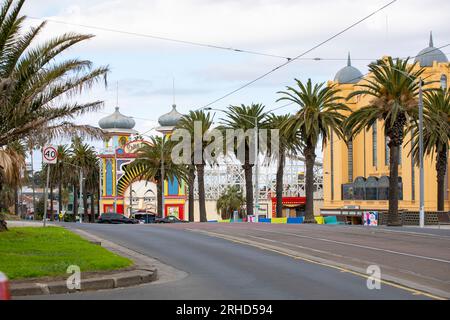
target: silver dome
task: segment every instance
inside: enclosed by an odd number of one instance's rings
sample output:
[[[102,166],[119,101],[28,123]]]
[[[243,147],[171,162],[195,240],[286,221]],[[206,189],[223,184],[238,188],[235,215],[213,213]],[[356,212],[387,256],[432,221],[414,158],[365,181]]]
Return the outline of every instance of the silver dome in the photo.
[[[120,113],[118,107],[116,107],[114,113],[106,117],[102,118],[99,122],[99,124],[100,128],[105,129],[129,129],[127,130],[133,129],[135,125],[135,121],[130,117],[128,117]]]
[[[356,68],[352,66],[351,65],[351,61],[350,54],[349,52],[348,57],[347,66],[338,71],[334,79],[335,82],[343,84],[353,84],[357,83],[363,78],[363,74]]]
[[[161,116],[158,120],[159,124],[163,127],[172,127],[176,126],[183,116],[183,115],[179,113],[176,109],[176,104],[172,105],[172,110],[168,113]]]
[[[446,56],[441,50],[434,47],[433,42],[432,32],[430,32],[430,36],[429,47],[426,48],[419,52],[414,61],[419,63],[421,67],[430,67],[432,66],[434,61],[438,62],[438,63],[442,62],[446,63],[448,62],[448,58]]]

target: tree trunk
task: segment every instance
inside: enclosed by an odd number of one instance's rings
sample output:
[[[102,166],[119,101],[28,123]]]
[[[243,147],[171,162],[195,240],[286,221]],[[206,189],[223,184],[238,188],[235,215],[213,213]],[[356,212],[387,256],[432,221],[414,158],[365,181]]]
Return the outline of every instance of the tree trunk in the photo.
[[[162,198],[163,200],[163,186],[164,182],[160,179],[158,180],[157,181],[157,213],[158,217],[162,218],[164,216]]]
[[[205,195],[204,174],[204,164],[199,164],[197,165],[196,165],[198,177],[198,182],[199,200],[200,222],[207,222],[206,203]]]
[[[100,210],[100,199],[101,195],[100,192],[100,188],[97,188],[97,215],[99,216],[101,211]]]
[[[91,195],[91,207],[90,222],[93,223],[95,222],[95,198],[94,196],[95,190],[92,190]]]
[[[193,223],[195,219],[194,214],[194,194],[195,172],[195,168],[192,164],[189,169],[188,186],[188,207],[189,221]]]
[[[18,189],[16,186],[14,189],[14,212],[16,216],[19,216],[19,196]]]
[[[83,220],[84,222],[88,222],[89,221],[88,210],[88,193],[86,187],[86,182],[83,182],[83,213],[84,215]]]
[[[305,157],[306,172],[305,179],[305,193],[306,197],[305,212],[305,216],[304,223],[316,223],[314,215],[314,186],[315,188],[314,179],[314,167],[316,155],[315,152],[315,145],[310,142],[307,142],[304,153]]]
[[[388,219],[387,226],[401,226],[402,224],[399,217],[398,208],[399,197],[398,178],[398,171],[399,149],[399,145],[392,143],[392,139],[389,144],[390,154],[390,165],[389,188],[389,200]]]
[[[73,215],[74,221],[76,220],[76,216],[78,213],[78,190],[77,186],[74,186],[73,191]]]
[[[437,210],[440,211],[444,211],[445,197],[445,180],[447,165],[447,152],[448,154],[447,146],[445,146],[444,150],[439,151],[437,157],[436,167],[437,175]]]
[[[282,202],[283,194],[283,179],[285,160],[285,153],[281,151],[279,159],[276,177],[276,216],[279,218],[283,216],[282,210],[283,208]]]
[[[245,162],[243,166],[245,178],[246,190],[246,215],[252,215],[254,214],[254,210],[253,205],[254,197],[253,192],[254,194],[253,183],[253,177],[252,170],[253,166],[250,162],[250,151],[248,147],[246,145],[245,152]]]

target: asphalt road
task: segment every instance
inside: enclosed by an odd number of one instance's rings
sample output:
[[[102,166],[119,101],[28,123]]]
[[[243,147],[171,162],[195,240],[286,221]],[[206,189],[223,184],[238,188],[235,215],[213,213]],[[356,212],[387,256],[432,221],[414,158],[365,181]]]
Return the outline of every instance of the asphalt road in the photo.
[[[185,277],[166,282],[158,282],[131,288],[61,295],[29,297],[35,299],[240,299],[430,299],[434,296],[383,282],[380,289],[368,290],[366,278],[345,268],[336,268],[326,263],[319,264],[296,255],[307,253],[322,258],[332,258],[338,263],[366,267],[372,263],[380,264],[383,273],[385,266],[395,270],[412,268],[417,273],[420,268],[430,268],[436,272],[436,277],[448,285],[450,272],[449,250],[450,236],[392,232],[380,229],[376,232],[361,228],[346,229],[339,227],[333,229],[316,226],[284,226],[253,224],[189,224],[167,225],[103,225],[78,224],[70,226],[79,228],[156,259],[186,273]],[[339,242],[357,244],[357,246],[346,245]],[[392,248],[392,254],[386,247]],[[394,261],[388,264],[386,260]]]

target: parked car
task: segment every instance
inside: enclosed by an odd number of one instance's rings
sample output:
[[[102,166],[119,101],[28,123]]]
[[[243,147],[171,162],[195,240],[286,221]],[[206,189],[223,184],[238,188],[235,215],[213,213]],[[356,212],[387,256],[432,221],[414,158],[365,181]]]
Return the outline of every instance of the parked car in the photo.
[[[137,220],[128,218],[121,214],[113,213],[106,213],[101,215],[99,219],[98,218],[97,223],[116,224],[137,224],[140,222]]]
[[[155,223],[185,223],[188,221],[180,220],[178,217],[174,216],[170,216],[172,215],[161,218],[156,218]]]
[[[133,218],[139,221],[140,223],[147,224],[155,223],[156,218],[156,214],[150,213],[135,213],[133,216]]]

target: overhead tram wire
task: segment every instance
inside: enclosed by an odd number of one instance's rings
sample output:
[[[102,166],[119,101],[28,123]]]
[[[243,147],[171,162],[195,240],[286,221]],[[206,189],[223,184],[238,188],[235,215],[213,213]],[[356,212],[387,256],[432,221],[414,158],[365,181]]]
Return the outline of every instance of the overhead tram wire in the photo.
[[[52,23],[73,26],[81,27],[89,29],[97,30],[141,37],[170,42],[179,43],[187,45],[202,47],[213,49],[232,51],[232,52],[249,54],[269,57],[283,59],[289,61],[292,59],[289,57],[274,54],[266,53],[255,51],[222,46],[218,45],[178,39],[154,35],[127,31],[103,27],[90,25],[80,24],[68,22],[57,20],[28,16],[29,19],[42,21],[46,21]]]
[[[280,65],[265,73],[253,80],[248,82],[236,89],[213,101],[203,106],[205,108],[218,102],[249,86],[262,79],[291,63],[296,60],[297,60],[316,49],[336,38],[351,29],[365,21],[379,12],[390,6],[398,0],[393,0],[359,20],[337,33],[332,36],[309,49],[304,52]]]

